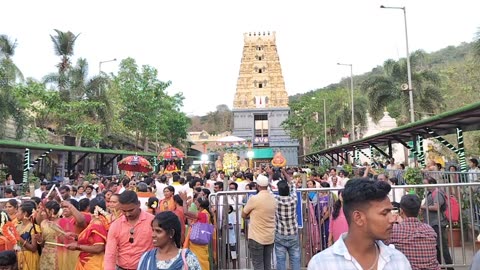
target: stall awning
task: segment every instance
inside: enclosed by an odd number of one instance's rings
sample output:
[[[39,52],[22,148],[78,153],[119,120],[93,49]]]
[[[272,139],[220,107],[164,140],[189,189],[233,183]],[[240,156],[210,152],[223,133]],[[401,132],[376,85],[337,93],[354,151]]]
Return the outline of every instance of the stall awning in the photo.
[[[273,158],[274,155],[273,150],[272,148],[253,148],[253,152],[254,154],[253,158],[256,159],[269,159]]]

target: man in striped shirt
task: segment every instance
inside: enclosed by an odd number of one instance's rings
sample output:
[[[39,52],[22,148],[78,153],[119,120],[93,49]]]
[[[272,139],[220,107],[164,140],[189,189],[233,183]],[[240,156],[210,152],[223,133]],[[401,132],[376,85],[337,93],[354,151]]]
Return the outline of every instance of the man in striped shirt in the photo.
[[[288,183],[286,180],[281,180],[277,183],[278,195],[274,195],[277,202],[276,217],[275,251],[277,266],[277,270],[286,270],[286,253],[289,256],[292,270],[300,270],[300,259],[301,255],[299,241],[297,218],[296,208],[297,200],[296,188],[290,176],[283,172],[284,176],[288,179]]]

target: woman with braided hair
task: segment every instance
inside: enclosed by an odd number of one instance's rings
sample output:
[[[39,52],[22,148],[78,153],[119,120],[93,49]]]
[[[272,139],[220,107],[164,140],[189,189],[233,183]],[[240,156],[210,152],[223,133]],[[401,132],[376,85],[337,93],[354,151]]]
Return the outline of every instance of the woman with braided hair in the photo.
[[[79,259],[76,264],[75,270],[104,269],[103,263],[104,259],[105,247],[110,218],[108,213],[106,211],[106,201],[99,197],[96,197],[90,201],[90,211],[92,215],[92,219],[88,226],[78,235],[78,242],[67,245],[68,250],[76,250],[80,251]]]
[[[45,203],[44,208],[44,214],[46,218],[42,220],[40,225],[41,229],[41,234],[35,234],[34,237],[38,245],[43,245],[42,253],[40,257],[40,269],[45,269],[58,270],[63,269],[60,267],[59,256],[59,248],[57,241],[57,237],[67,234],[61,229],[62,228],[58,225],[60,206],[57,202],[52,200]]]
[[[38,252],[38,244],[34,239],[34,235],[41,233],[40,226],[33,223],[33,216],[36,206],[33,201],[24,201],[19,208],[16,216],[19,223],[15,226],[20,236],[18,243],[21,249],[17,254],[18,259],[18,263],[19,269],[28,270],[39,270],[40,265],[39,264],[40,256]]]

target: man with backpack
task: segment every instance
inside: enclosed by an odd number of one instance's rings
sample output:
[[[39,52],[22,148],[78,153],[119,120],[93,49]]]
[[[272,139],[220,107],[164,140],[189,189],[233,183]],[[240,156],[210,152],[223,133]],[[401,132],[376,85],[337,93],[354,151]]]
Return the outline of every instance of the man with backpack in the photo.
[[[421,207],[423,214],[423,218],[424,222],[430,225],[435,231],[437,235],[437,259],[440,264],[442,263],[442,252],[445,264],[452,264],[453,262],[449,250],[447,235],[447,226],[449,223],[444,212],[447,208],[447,199],[444,193],[436,187],[427,187],[426,190],[427,190],[423,205]],[[437,184],[437,181],[432,177],[428,176],[423,180],[424,184],[432,185]],[[448,266],[447,270],[453,270],[454,268]]]

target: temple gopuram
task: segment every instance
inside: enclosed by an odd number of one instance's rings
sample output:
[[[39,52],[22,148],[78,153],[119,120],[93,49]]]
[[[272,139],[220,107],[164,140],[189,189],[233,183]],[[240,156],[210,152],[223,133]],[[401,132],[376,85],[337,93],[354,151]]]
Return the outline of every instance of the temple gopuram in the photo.
[[[292,166],[298,165],[298,141],[291,138],[281,126],[282,122],[287,119],[290,111],[288,104],[288,95],[286,90],[275,39],[275,32],[255,32],[244,34],[244,43],[237,86],[233,106],[234,124],[233,135],[251,141],[254,163],[258,166],[265,163],[269,163],[276,152],[280,151],[287,160],[287,165]],[[246,157],[246,150],[239,155]]]

